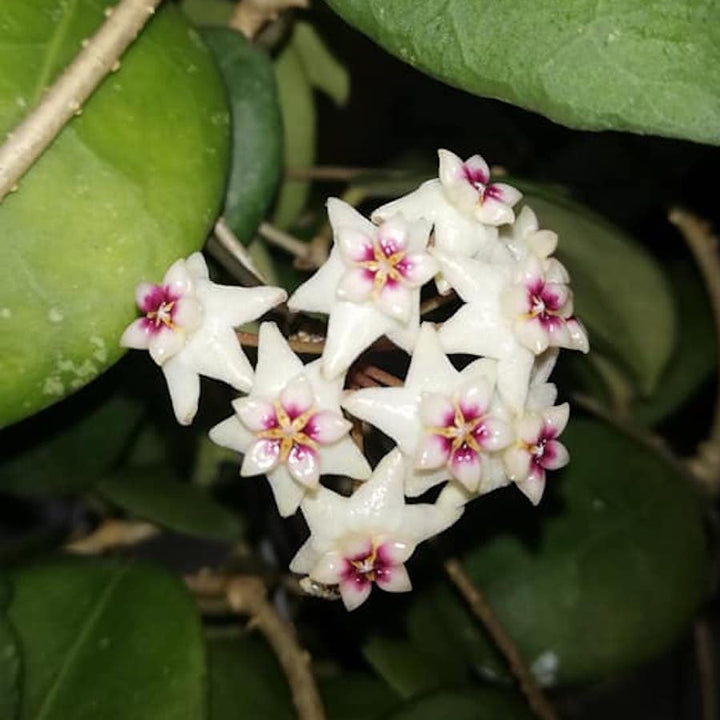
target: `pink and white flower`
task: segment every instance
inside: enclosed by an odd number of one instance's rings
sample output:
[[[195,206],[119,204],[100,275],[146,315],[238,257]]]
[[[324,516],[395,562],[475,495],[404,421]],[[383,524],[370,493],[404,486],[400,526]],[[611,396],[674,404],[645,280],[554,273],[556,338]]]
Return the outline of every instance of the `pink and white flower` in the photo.
[[[529,413],[515,423],[516,441],[504,452],[504,461],[509,477],[534,505],[539,504],[544,491],[546,480],[546,471],[559,469],[569,462],[568,450],[556,439],[565,428],[569,417],[569,405],[565,403],[560,405]]]
[[[134,321],[123,333],[121,340],[123,346],[138,349],[147,349],[155,362],[160,365],[180,351],[184,346],[187,340],[200,325],[203,315],[203,309],[196,295],[196,289],[193,277],[186,266],[186,261],[182,259],[175,262],[166,273],[162,283],[157,285],[142,282],[136,289],[136,303],[143,316]]]
[[[340,280],[336,291],[338,298],[357,303],[373,301],[383,313],[402,322],[407,322],[410,318],[414,293],[437,272],[437,263],[424,251],[411,253],[408,249],[408,225],[401,217],[396,216],[382,224],[372,235],[353,228],[339,229],[337,235],[341,256],[347,268]]]
[[[443,351],[432,325],[424,322],[403,387],[368,388],[346,393],[341,405],[352,414],[370,423],[397,442],[399,448],[411,461],[407,466],[405,492],[410,497],[421,495],[432,486],[450,479],[459,482],[474,492],[488,492],[507,482],[499,453],[512,439],[511,429],[502,418],[494,390],[496,362],[485,359],[476,360],[460,372],[455,369]]]
[[[286,516],[294,513],[305,495],[317,491],[321,474],[339,474],[363,480],[370,476],[370,467],[348,434],[352,424],[342,417],[339,401],[345,376],[328,381],[322,376],[320,360],[305,365],[292,351],[274,323],[262,323],[259,334],[258,363],[250,396],[233,401],[235,414],[213,428],[209,433],[213,442],[244,454],[240,475],[245,476],[266,475],[274,495],[280,514]]]
[[[544,262],[535,257],[529,257],[521,266],[515,283],[504,291],[501,301],[505,312],[513,321],[515,334],[520,342],[535,354],[541,353],[549,347],[562,347],[587,352],[589,348],[587,336],[582,324],[574,316],[572,291],[569,286],[569,276],[560,262],[552,258]]]
[[[406,505],[403,493],[405,466],[402,453],[394,451],[381,460],[371,477],[348,498],[322,487],[302,500],[301,509],[310,529],[310,537],[295,556],[290,566],[291,571],[307,575],[315,583],[337,586],[347,610],[354,610],[366,600],[374,584],[388,592],[403,592],[411,590],[411,583],[404,565],[420,542],[440,532],[454,523],[463,512],[462,508],[443,508],[428,504]]]
[[[207,265],[201,253],[194,253],[185,260],[177,260],[167,272],[161,284],[141,283],[136,290],[137,304],[143,316],[132,323],[123,333],[120,343],[126,347],[148,350],[155,361],[161,367],[167,383],[175,415],[179,423],[186,425],[192,421],[197,411],[200,392],[200,375],[226,382],[238,390],[247,391],[252,385],[253,371],[237,339],[235,328],[255,320],[287,297],[283,288],[265,287],[248,288],[221,286],[210,281]]]
[[[407,224],[401,217],[390,219],[380,230],[345,202],[331,197],[327,203],[329,219],[334,233],[334,246],[328,259],[311,278],[297,289],[288,302],[291,310],[329,314],[327,334],[322,360],[324,376],[332,379],[345,372],[353,361],[378,338],[384,335],[409,353],[414,346],[419,328],[420,286],[435,273],[435,262],[426,252],[430,229],[429,223],[420,221]]]
[[[489,454],[501,450],[511,442],[512,434],[508,425],[501,419],[492,415],[490,407],[493,387],[486,377],[478,376],[464,384],[450,396],[443,393],[423,393],[420,404],[420,416],[423,427],[423,436],[416,454],[416,467],[422,470],[434,470],[446,466],[452,476],[470,492],[476,492],[480,486],[484,462],[488,462]]]
[[[539,228],[539,223],[536,214],[529,206],[525,205],[512,225],[507,228],[503,228],[500,238],[505,246],[509,249],[515,261],[524,261],[530,254],[542,260],[546,260],[555,252],[558,242],[558,235],[553,231]]]
[[[439,179],[443,189],[450,201],[466,214],[472,214],[478,221],[488,225],[497,226],[514,222],[515,216],[512,207],[523,197],[518,190],[506,183],[490,183],[490,170],[485,160],[478,154],[472,156],[463,162],[459,157],[450,151],[441,149],[438,153],[439,157]]]

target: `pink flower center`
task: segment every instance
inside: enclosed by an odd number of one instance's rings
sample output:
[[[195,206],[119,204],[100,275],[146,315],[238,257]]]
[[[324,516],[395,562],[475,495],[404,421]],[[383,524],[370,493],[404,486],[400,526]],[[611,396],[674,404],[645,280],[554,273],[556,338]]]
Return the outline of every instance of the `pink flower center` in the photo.
[[[558,321],[558,315],[561,310],[560,297],[548,289],[542,280],[538,280],[527,288],[529,309],[528,318],[536,318],[544,324],[551,324]]]
[[[373,277],[373,295],[377,296],[387,284],[391,286],[403,279],[407,272],[407,252],[397,249],[394,243],[373,240],[371,256],[357,263],[357,265],[363,268]]]
[[[258,438],[277,441],[280,445],[280,463],[286,462],[294,446],[304,446],[316,450],[319,443],[311,436],[315,434],[313,424],[315,412],[313,407],[299,414],[287,410],[280,401],[274,401],[275,414],[270,427],[256,434]]]
[[[392,568],[392,564],[386,556],[382,545],[377,546],[374,541],[371,545],[370,550],[349,558],[345,558],[345,567],[342,574],[342,580],[346,582],[351,582],[361,585],[374,582],[388,574]]]
[[[147,329],[156,332],[165,327],[175,330],[176,326],[174,319],[177,309],[177,303],[179,299],[167,286],[155,285],[152,289],[145,297],[140,305],[141,311],[145,313],[144,324]]]
[[[553,453],[548,445],[556,436],[556,432],[551,428],[545,427],[540,433],[534,443],[526,443],[526,451],[531,455],[531,464],[537,468],[544,468],[547,461],[553,459],[549,456]]]
[[[457,451],[471,451],[477,453],[481,452],[481,442],[487,431],[484,422],[486,416],[474,408],[470,410],[463,410],[459,402],[453,402],[454,414],[448,416],[445,426],[428,428],[428,433],[445,438],[450,442],[450,450],[451,456]]]

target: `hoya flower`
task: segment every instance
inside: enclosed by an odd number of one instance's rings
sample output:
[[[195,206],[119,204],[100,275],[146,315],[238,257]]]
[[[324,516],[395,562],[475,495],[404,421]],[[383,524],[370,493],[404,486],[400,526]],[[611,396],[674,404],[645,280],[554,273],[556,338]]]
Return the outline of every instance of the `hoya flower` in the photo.
[[[372,213],[373,222],[381,222],[397,213],[402,213],[408,220],[425,219],[433,224],[434,244],[442,252],[452,255],[473,256],[486,253],[496,247],[498,234],[497,226],[514,221],[514,214],[512,208],[522,196],[517,190],[506,184],[489,182],[489,168],[478,154],[464,162],[452,152],[440,149],[438,153],[439,159],[439,177],[424,183],[414,192],[382,206]]]
[[[348,435],[351,425],[342,415],[339,404],[344,376],[328,381],[320,373],[320,361],[315,361],[306,366],[292,351],[274,323],[262,323],[259,335],[258,362],[250,396],[233,401],[235,414],[213,428],[209,436],[215,443],[245,454],[240,472],[242,476],[266,475],[272,489],[280,514],[286,516],[295,512],[303,497],[317,490],[321,474],[339,474],[365,480],[370,474],[370,466]]]
[[[400,449],[409,459],[406,480],[406,495],[416,496],[444,480],[451,479],[463,485],[471,492],[487,492],[507,482],[498,452],[514,439],[509,425],[498,416],[494,394],[495,364],[492,360],[478,360],[459,373],[451,364],[442,349],[432,325],[424,322],[403,387],[368,388],[346,394],[342,404],[352,414],[373,424],[396,441]]]
[[[500,237],[504,244],[511,252],[515,260],[521,261],[530,256],[534,256],[544,261],[555,252],[558,242],[558,235],[553,231],[539,228],[537,216],[531,208],[526,205],[522,209],[513,224],[507,228],[503,228]]]
[[[430,504],[407,505],[403,494],[404,462],[401,452],[393,451],[380,462],[370,478],[348,498],[322,487],[304,499],[301,508],[310,530],[310,536],[291,562],[291,571],[309,576],[312,581],[325,585],[337,585],[346,608],[352,611],[366,600],[374,584],[388,592],[405,592],[412,588],[405,564],[419,543],[451,526],[462,515],[462,508],[440,508]]]
[[[586,333],[582,325],[574,316],[572,291],[569,286],[569,277],[563,265],[553,258],[543,262],[534,256],[529,256],[515,272],[515,282],[502,293],[501,302],[505,315],[512,320],[515,334],[519,341],[534,353],[539,354],[549,347],[561,347],[588,352],[589,346]]]
[[[197,411],[200,391],[200,375],[223,381],[242,391],[248,391],[252,385],[253,371],[237,339],[234,328],[255,320],[268,310],[286,299],[285,290],[273,287],[242,288],[217,285],[210,281],[206,263],[201,253],[194,253],[189,258],[176,261],[167,272],[161,284],[141,283],[136,290],[137,306],[144,315],[132,323],[124,332],[120,342],[125,347],[148,350],[165,375],[175,415],[179,423],[186,425],[191,423]]]
[[[447,353],[467,353],[498,359],[497,383],[501,398],[518,413],[524,408],[534,359],[549,346],[573,348],[588,352],[587,335],[579,322],[573,315],[567,273],[559,262],[553,259],[543,262],[532,256],[520,265],[492,264],[472,259],[451,257],[434,251],[445,278],[466,303],[439,329],[440,340]]]
[[[328,201],[329,220],[333,228],[335,244],[326,263],[291,296],[288,304],[291,310],[324,313],[329,314],[327,337],[322,359],[324,372],[328,378],[336,377],[345,371],[356,357],[383,334],[408,352],[413,348],[419,327],[419,288],[435,274],[438,266],[425,250],[429,234],[429,226],[425,223],[408,223],[400,216],[392,218],[378,228],[347,204],[331,197]]]
[[[509,477],[535,506],[539,503],[543,495],[546,479],[546,471],[558,469],[569,463],[569,455],[566,448],[556,439],[566,427],[569,415],[569,404],[564,404],[528,413],[515,423],[516,441],[504,452],[504,461]]]

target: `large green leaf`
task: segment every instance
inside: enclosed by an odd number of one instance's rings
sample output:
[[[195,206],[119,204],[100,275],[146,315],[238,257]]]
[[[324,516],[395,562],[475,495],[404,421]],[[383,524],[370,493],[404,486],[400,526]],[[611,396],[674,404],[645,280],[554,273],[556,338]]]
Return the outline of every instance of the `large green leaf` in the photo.
[[[16,633],[6,616],[6,607],[10,599],[10,589],[5,577],[0,576],[0,717],[9,720],[14,720],[17,716],[19,706],[21,662],[21,654]]]
[[[309,167],[314,163],[316,148],[316,111],[312,85],[302,61],[297,39],[293,36],[277,58],[275,68],[284,128],[284,167]],[[282,228],[288,228],[305,206],[310,190],[310,182],[287,177],[283,182],[280,188],[273,215],[273,223]]]
[[[600,4],[592,0],[516,0],[512,3],[478,0],[326,0],[343,17],[400,58],[435,77],[476,94],[501,99],[541,113],[567,126],[589,129],[617,129],[679,137],[703,142],[720,143],[717,118],[720,113],[720,5],[712,2],[679,3],[668,0],[608,0]]]
[[[197,720],[204,717],[205,691],[204,651],[200,624],[191,598],[175,578],[156,568],[125,562],[61,560],[22,568],[12,572],[14,595],[8,614],[21,639],[25,660],[20,720],[128,720]]]
[[[142,415],[142,404],[121,395],[97,398],[88,387],[84,392],[62,404],[1,432],[0,439],[7,449],[0,464],[0,491],[22,495],[58,494],[81,491],[90,487],[108,472],[125,448]]]
[[[367,673],[353,672],[340,675],[320,681],[319,686],[329,720],[371,720],[375,718],[385,718],[390,710],[397,707],[401,702],[396,694],[381,680]]]
[[[673,301],[666,278],[658,264],[635,240],[597,214],[559,194],[532,185],[527,187],[525,201],[537,214],[541,227],[553,230],[559,234],[558,256],[570,271],[578,315],[588,328],[591,345],[620,358],[632,373],[643,394],[649,394],[654,390],[673,350],[675,341],[675,318]]]
[[[241,241],[248,243],[252,240],[256,229],[265,216],[274,194],[280,177],[283,138],[282,119],[277,93],[275,74],[271,60],[264,50],[247,42],[243,35],[227,28],[207,28],[202,31],[203,37],[213,51],[224,79],[230,101],[232,122],[232,160],[223,214],[228,224]]]
[[[102,496],[139,517],[178,532],[230,542],[237,541],[242,533],[242,525],[238,517],[227,510],[213,499],[207,492],[196,486],[171,479],[163,467],[128,468],[101,481],[96,488]]]
[[[586,681],[617,673],[637,665],[668,649],[684,630],[707,590],[707,559],[701,507],[688,481],[656,455],[609,427],[592,421],[573,420],[562,438],[571,451],[571,463],[561,475],[551,476],[543,503],[536,509],[524,505],[519,494],[484,498],[468,520],[472,525],[475,545],[462,559],[470,578],[484,591],[498,618],[538,676],[546,684]],[[417,598],[419,603],[431,602],[441,621],[455,626],[453,634],[466,640],[456,648],[484,674],[492,675],[504,672],[490,641],[482,634],[466,630],[477,622],[462,608],[460,601],[445,591]],[[476,538],[479,527],[484,528],[482,538]]]
[[[473,689],[446,690],[414,700],[398,711],[386,716],[386,720],[437,720],[441,717],[456,720],[526,720],[531,720],[534,716],[527,707],[521,696],[514,696],[507,692],[491,688]]]
[[[121,356],[118,337],[134,316],[133,290],[140,280],[159,281],[172,261],[202,246],[222,195],[226,165],[228,118],[221,81],[207,49],[176,8],[167,2],[123,58],[120,70],[109,77],[76,116],[0,207],[0,347],[0,426],[32,413],[83,385]],[[3,3],[0,12],[0,134],[13,128],[104,19],[106,0],[37,0]]]
[[[214,636],[208,640],[209,680],[209,709],[208,720],[293,720],[296,716],[289,690],[283,672],[269,647],[260,637],[248,635]]]

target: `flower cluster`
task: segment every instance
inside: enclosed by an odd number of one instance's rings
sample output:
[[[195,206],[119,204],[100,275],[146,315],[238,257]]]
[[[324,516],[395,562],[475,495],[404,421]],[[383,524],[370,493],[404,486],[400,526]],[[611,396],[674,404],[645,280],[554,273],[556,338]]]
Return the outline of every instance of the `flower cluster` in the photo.
[[[286,298],[279,288],[229,288],[213,285],[199,253],[173,264],[160,286],[140,285],[136,299],[143,316],[124,332],[123,345],[148,349],[165,374],[178,420],[188,424],[197,410],[200,374],[226,381],[247,395],[233,401],[234,414],[210,430],[211,440],[242,454],[241,476],[265,475],[283,517],[301,510],[311,534],[291,563],[291,570],[304,575],[303,588],[323,594],[335,588],[350,611],[366,600],[373,585],[390,592],[408,591],[411,586],[405,564],[420,542],[446,529],[460,517],[467,502],[504,485],[514,484],[536,505],[543,495],[547,473],[568,463],[568,452],[558,439],[568,420],[568,404],[555,405],[557,390],[548,380],[560,347],[588,351],[587,335],[574,313],[568,272],[553,255],[558,235],[540,228],[535,215],[527,205],[515,216],[521,194],[509,185],[491,182],[488,164],[477,154],[464,162],[450,151],[439,150],[439,175],[408,195],[378,208],[368,220],[340,199],[327,201],[335,241],[327,262],[287,300],[290,310],[329,315],[323,356],[304,366],[273,322],[260,325],[257,366],[253,372],[231,328],[255,319]],[[383,335],[412,356],[402,385],[344,390],[347,374],[361,353]],[[398,445],[372,470],[350,435],[351,425],[342,410],[380,429]],[[454,290],[464,304],[440,326],[420,322],[420,290],[432,278],[443,294]],[[343,475],[359,482],[349,498],[320,484],[322,475]],[[407,502],[442,484],[435,503]],[[449,359],[455,354],[475,356],[461,371]]]

